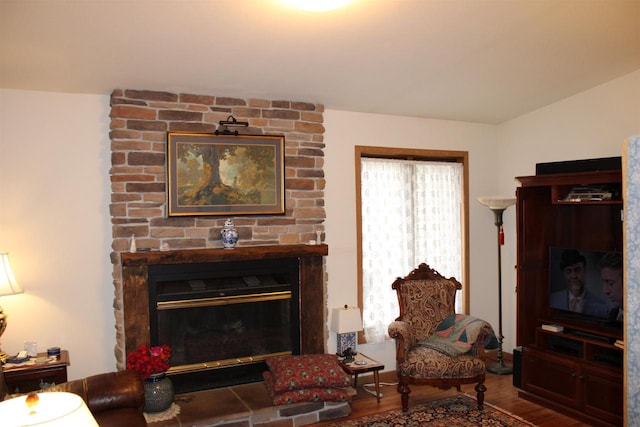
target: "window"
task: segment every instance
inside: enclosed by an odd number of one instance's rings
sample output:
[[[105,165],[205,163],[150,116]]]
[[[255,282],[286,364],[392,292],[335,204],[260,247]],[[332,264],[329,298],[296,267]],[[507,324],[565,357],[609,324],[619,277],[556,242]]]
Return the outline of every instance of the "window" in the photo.
[[[366,342],[380,342],[388,338],[387,327],[399,314],[396,294],[391,288],[392,283],[398,276],[404,276],[423,261],[446,277],[455,276],[463,285],[462,295],[458,295],[456,312],[466,312],[468,307],[466,285],[468,267],[466,238],[467,232],[467,152],[419,150],[407,150],[356,146],[357,209],[358,241],[358,290],[359,304],[363,311],[364,335]]]

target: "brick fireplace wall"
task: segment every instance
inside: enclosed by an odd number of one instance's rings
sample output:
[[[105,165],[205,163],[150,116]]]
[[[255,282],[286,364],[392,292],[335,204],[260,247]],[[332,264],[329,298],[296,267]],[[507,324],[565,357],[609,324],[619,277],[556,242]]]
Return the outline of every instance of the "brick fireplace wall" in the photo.
[[[324,146],[323,105],[304,102],[258,99],[246,99],[177,93],[116,89],[111,96],[110,130],[111,150],[111,181],[112,259],[115,290],[114,304],[117,340],[115,351],[118,368],[124,368],[124,334],[120,253],[128,251],[131,235],[135,235],[137,248],[158,249],[162,242],[168,243],[172,249],[196,249],[221,247],[220,232],[226,217],[209,216],[191,217],[167,217],[166,192],[166,148],[167,132],[176,131],[199,133],[214,133],[220,120],[226,120],[231,114],[239,121],[248,121],[249,127],[238,129],[240,134],[285,135],[285,196],[286,214],[277,216],[239,216],[233,218],[239,234],[239,246],[247,246],[303,243],[316,238],[316,230],[324,231]]]

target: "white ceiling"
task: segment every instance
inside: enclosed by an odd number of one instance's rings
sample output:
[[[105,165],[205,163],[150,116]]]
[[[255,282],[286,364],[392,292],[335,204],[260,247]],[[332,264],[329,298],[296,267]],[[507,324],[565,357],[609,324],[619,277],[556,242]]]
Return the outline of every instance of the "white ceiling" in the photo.
[[[331,109],[490,123],[500,123],[631,72],[640,69],[640,0],[353,0],[350,5],[332,12],[313,13],[293,9],[276,0],[0,0],[0,87],[77,93],[108,94],[115,88],[143,89],[237,97],[318,102]]]

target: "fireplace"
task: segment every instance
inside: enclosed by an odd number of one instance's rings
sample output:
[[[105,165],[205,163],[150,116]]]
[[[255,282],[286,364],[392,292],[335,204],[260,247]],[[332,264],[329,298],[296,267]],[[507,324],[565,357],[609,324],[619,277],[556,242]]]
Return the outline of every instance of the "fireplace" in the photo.
[[[324,274],[322,257],[328,253],[326,245],[277,245],[241,248],[232,250],[212,249],[122,254],[123,294],[126,352],[130,352],[143,342],[152,345],[167,344],[172,347],[171,375],[177,393],[227,386],[261,380],[261,374],[266,369],[265,360],[272,356],[324,352],[325,332]]]
[[[150,345],[168,344],[172,349],[171,371],[177,391],[199,389],[260,380],[265,360],[269,357],[300,353],[299,290],[298,258],[282,258],[271,260],[256,260],[187,264],[152,265],[148,268],[149,285]]]

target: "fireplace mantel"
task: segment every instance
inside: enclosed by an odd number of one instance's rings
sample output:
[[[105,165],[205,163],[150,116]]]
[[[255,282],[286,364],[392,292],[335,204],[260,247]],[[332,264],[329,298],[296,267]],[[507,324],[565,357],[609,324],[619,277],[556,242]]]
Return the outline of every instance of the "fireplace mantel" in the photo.
[[[135,350],[139,345],[149,343],[150,326],[149,313],[148,266],[153,265],[207,263],[284,258],[298,258],[300,279],[301,354],[325,353],[325,302],[323,257],[328,255],[328,245],[279,245],[239,247],[232,250],[218,249],[201,249],[141,252],[137,253],[121,253],[124,328],[125,340],[125,353]]]
[[[213,262],[250,260],[276,258],[295,258],[323,256],[328,255],[328,246],[324,244],[316,245],[294,244],[290,245],[272,245],[237,247],[233,249],[200,249],[164,251],[155,251],[131,253],[121,253],[122,266],[133,266],[179,264]]]

